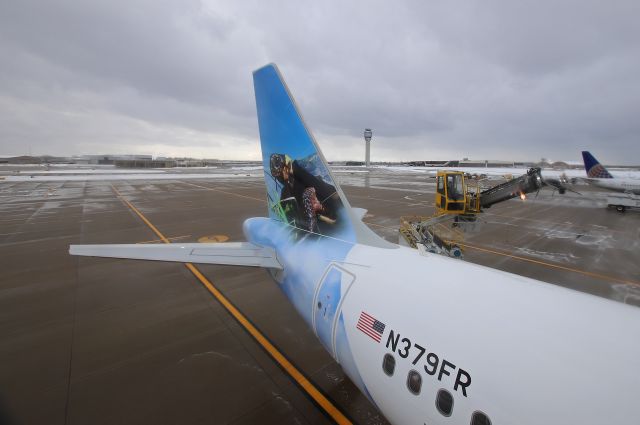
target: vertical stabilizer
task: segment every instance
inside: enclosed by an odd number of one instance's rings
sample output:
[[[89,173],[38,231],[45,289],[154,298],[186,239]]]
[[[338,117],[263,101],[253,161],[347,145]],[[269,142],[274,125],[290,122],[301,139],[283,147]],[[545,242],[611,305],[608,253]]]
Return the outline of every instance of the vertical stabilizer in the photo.
[[[336,182],[323,156],[305,122],[276,65],[270,64],[255,71],[253,76],[268,204],[269,216],[308,232],[329,236],[352,242],[382,247],[392,247],[396,246],[375,235],[354,213],[342,191]]]
[[[598,162],[596,158],[587,151],[582,151],[582,154],[585,168],[588,178],[613,178],[613,176],[607,171],[605,167]]]

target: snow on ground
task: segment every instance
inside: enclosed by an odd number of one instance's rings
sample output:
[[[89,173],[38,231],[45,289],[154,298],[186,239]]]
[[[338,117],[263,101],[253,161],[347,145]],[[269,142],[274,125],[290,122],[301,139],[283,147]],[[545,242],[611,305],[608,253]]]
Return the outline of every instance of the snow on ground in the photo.
[[[393,172],[404,172],[423,173],[435,176],[438,170],[461,171],[472,174],[484,174],[490,176],[502,176],[509,175],[516,177],[526,173],[529,168],[473,167],[422,167],[418,166],[414,167],[404,166],[387,166],[377,165],[370,168],[382,169]],[[564,170],[548,169],[542,168],[542,177],[559,177],[563,175],[569,178],[587,178],[584,169],[570,169]],[[629,178],[640,179],[640,171],[636,170],[623,170],[609,169],[612,175],[619,178]]]
[[[230,170],[239,170],[248,171],[263,170],[263,167],[261,166],[235,166],[230,168],[232,169]]]
[[[194,167],[188,166],[190,167],[180,167],[177,169],[186,170],[197,170],[216,169],[220,167],[216,166],[202,166]]]
[[[255,178],[262,177],[262,174],[254,173],[223,173],[197,174],[175,173],[151,174],[95,174],[73,175],[20,175],[6,176],[4,179],[0,178],[0,182],[48,181],[102,181],[125,180],[172,180],[195,179],[211,179],[234,178],[244,178],[251,177]]]
[[[352,174],[361,173],[370,173],[370,171],[368,170],[364,170],[352,169],[344,168],[330,167],[332,172],[335,173],[348,173]]]
[[[558,263],[573,263],[577,258],[574,254],[570,253],[558,252],[557,253],[544,251],[540,251],[528,248],[522,247],[516,247],[515,252],[525,255],[529,257],[539,258],[548,261],[552,261]]]
[[[67,175],[73,175],[75,180],[96,180],[87,178],[91,175],[102,176],[97,179],[115,179],[119,175],[137,179],[142,177],[129,177],[145,175],[155,178],[202,178],[189,176],[205,176],[204,178],[220,178],[220,176],[228,176],[233,177],[239,174],[249,174],[256,173],[258,178],[262,176],[263,167],[259,165],[243,166],[233,166],[229,168],[219,168],[215,166],[163,169],[128,169],[116,168],[112,165],[102,166],[98,165],[90,166],[85,165],[63,164],[50,165],[48,169],[44,169],[45,165],[38,164],[24,165],[16,165],[0,164],[0,170],[9,166],[19,168],[31,167],[33,170],[7,170],[2,172],[6,177],[6,181],[15,181],[16,176],[31,180],[42,177],[52,181],[57,181],[68,179]],[[339,174],[368,174],[378,172],[414,174],[422,174],[434,178],[438,170],[457,170],[472,174],[484,175],[503,178],[516,177],[526,173],[527,169],[523,168],[488,168],[476,167],[472,168],[458,167],[418,167],[387,165],[377,165],[367,168],[363,166],[331,166],[333,172]],[[585,172],[581,169],[562,170],[542,169],[542,178],[557,178],[564,176],[571,178],[586,178]],[[616,177],[640,179],[640,171],[634,170],[615,170],[611,173]],[[196,171],[204,171],[207,170],[217,170],[213,173],[209,174],[192,173]]]
[[[50,164],[39,163],[35,164],[19,164],[5,163],[1,163],[0,168],[5,167],[17,168],[26,167],[39,167],[43,168],[48,166],[52,169],[57,168],[74,168],[78,169],[97,168],[109,169],[110,168],[115,168],[115,165],[93,164],[66,164],[62,163]]]
[[[166,173],[167,171],[162,169],[156,168],[149,170],[135,170],[115,168],[109,169],[85,169],[63,170],[54,170],[56,169],[44,170],[22,171],[18,174],[50,175],[63,174],[157,174]]]

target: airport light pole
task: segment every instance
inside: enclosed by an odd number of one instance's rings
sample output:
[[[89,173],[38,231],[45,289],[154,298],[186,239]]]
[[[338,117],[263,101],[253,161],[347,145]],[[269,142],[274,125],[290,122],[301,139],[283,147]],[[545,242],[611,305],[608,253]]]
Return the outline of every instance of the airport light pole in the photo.
[[[366,143],[365,160],[365,166],[368,167],[370,166],[370,143],[372,136],[372,130],[368,128],[367,127],[364,131],[364,138]]]

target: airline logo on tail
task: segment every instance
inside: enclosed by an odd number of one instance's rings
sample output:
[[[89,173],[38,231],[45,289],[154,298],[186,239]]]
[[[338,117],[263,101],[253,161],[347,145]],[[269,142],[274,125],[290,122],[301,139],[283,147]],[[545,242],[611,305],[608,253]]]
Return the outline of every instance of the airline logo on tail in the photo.
[[[585,169],[589,178],[613,178],[613,176],[607,171],[605,167],[600,164],[588,151],[583,151],[582,153]]]

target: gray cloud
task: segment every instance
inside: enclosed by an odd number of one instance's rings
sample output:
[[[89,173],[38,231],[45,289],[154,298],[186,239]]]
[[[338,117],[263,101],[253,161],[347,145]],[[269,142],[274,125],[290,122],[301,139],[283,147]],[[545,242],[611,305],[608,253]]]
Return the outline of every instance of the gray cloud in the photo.
[[[373,159],[484,158],[536,159],[542,157],[577,160],[581,149],[589,148],[605,162],[626,164],[638,162],[640,124],[636,118],[640,105],[640,27],[633,21],[640,11],[638,2],[532,2],[484,1],[455,4],[444,2],[223,2],[184,0],[108,2],[57,1],[39,2],[28,0],[0,4],[0,154],[42,153],[65,154],[126,151],[231,158],[259,158],[251,71],[268,62],[278,63],[329,160],[362,156],[361,129],[374,128]]]

